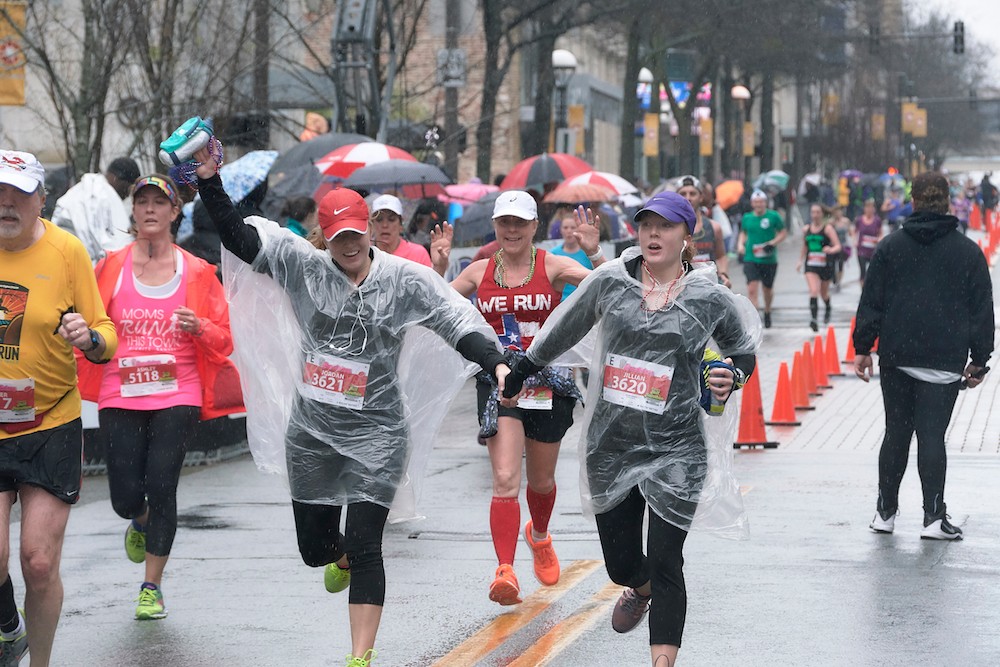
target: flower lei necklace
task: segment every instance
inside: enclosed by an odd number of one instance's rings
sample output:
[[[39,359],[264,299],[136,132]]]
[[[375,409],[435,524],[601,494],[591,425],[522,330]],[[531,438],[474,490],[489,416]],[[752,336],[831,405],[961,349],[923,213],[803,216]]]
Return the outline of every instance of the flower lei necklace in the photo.
[[[536,255],[537,249],[532,245],[530,264],[528,273],[525,279],[519,284],[515,286],[511,286],[506,283],[505,269],[502,258],[503,249],[498,250],[494,255],[495,267],[494,280],[499,287],[506,289],[514,289],[522,287],[526,285],[532,280],[536,265]]]
[[[673,296],[673,291],[679,281],[685,273],[683,265],[681,267],[678,276],[666,285],[664,301],[658,307],[651,307],[649,304],[649,298],[653,292],[664,286],[660,282],[651,272],[645,260],[643,258],[642,266],[646,274],[653,284],[644,294],[640,303],[640,307],[647,312],[657,312],[661,310],[671,302]]]

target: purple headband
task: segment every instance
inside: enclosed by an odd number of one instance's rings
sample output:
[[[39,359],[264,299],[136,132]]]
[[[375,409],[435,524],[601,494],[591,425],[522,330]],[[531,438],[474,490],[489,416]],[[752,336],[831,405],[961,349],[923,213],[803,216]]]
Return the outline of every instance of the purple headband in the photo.
[[[696,222],[696,213],[686,198],[674,192],[665,191],[654,195],[646,202],[645,206],[635,214],[634,221],[638,222],[641,215],[646,212],[652,212],[673,223],[683,222],[687,227],[690,233],[693,233]]]

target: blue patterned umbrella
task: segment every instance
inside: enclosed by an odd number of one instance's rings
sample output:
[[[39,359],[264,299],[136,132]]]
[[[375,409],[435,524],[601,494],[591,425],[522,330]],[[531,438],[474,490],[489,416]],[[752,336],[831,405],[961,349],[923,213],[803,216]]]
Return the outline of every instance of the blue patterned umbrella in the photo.
[[[231,200],[235,203],[239,203],[253,190],[267,180],[269,170],[278,156],[278,151],[270,150],[260,150],[249,152],[233,162],[224,164],[219,171],[225,189]]]

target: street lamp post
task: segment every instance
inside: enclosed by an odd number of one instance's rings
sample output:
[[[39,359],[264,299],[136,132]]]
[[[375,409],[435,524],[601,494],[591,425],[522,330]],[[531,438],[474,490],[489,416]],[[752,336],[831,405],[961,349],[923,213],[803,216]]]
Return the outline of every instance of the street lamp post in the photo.
[[[556,152],[570,153],[569,146],[570,142],[567,128],[567,91],[568,85],[577,67],[577,59],[571,52],[565,49],[557,49],[552,52],[552,64],[556,88],[559,94],[559,102],[556,114]]]
[[[653,94],[652,87],[654,80],[652,72],[647,67],[641,67],[638,76],[638,87],[641,91],[641,97],[639,107],[639,117],[638,121],[643,129],[642,138],[637,139],[638,149],[637,154],[638,166],[638,175],[644,182],[648,182],[648,158],[645,153],[646,132],[649,129],[645,127],[645,114],[649,112],[652,105]]]
[[[740,158],[735,162],[742,166],[741,180],[746,180],[748,176],[749,170],[748,164],[749,156],[744,155],[744,126],[746,122],[747,111],[746,106],[751,97],[751,93],[747,87],[738,83],[731,88],[731,98],[737,103],[738,115],[737,130],[736,134],[737,140],[734,142],[737,148],[736,155]]]

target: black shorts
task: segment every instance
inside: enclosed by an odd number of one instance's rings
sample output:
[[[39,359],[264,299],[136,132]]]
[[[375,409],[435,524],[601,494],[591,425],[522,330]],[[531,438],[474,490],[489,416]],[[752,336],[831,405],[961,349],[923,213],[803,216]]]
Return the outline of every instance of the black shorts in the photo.
[[[540,442],[553,443],[560,442],[573,423],[573,410],[576,402],[575,398],[567,397],[553,394],[553,406],[551,410],[531,410],[519,408],[508,408],[502,405],[498,406],[498,417],[512,417],[521,421],[527,438]],[[482,415],[491,391],[491,384],[477,381],[478,413],[482,427]]]
[[[813,273],[817,275],[821,281],[828,281],[832,280],[834,272],[834,267],[829,264],[827,266],[819,267],[813,267],[805,266],[805,273]]]
[[[743,266],[747,283],[758,281],[762,282],[764,287],[769,289],[773,287],[777,269],[777,263],[768,263],[745,262]]]
[[[82,422],[79,418],[63,425],[21,436],[16,436],[0,441],[0,492],[17,490],[19,486],[26,484],[42,488],[69,505],[78,502],[82,481],[82,463],[83,449]]]

